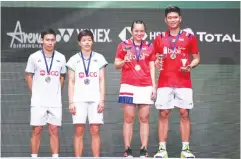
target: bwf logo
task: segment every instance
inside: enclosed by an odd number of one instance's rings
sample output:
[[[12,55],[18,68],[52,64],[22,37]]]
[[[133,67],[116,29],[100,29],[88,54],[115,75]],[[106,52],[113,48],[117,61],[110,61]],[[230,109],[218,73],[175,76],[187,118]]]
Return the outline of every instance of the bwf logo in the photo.
[[[125,27],[119,34],[120,35],[118,35],[121,40],[124,41],[128,39],[132,36],[131,33],[131,27],[127,26],[129,27]],[[147,35],[146,32],[143,38],[144,41],[147,37]]]
[[[61,29],[63,28],[59,29],[58,30],[60,34],[57,34],[56,37],[56,41],[59,42],[63,39],[64,42],[69,42],[70,39],[74,31],[74,29],[66,28],[68,29]]]

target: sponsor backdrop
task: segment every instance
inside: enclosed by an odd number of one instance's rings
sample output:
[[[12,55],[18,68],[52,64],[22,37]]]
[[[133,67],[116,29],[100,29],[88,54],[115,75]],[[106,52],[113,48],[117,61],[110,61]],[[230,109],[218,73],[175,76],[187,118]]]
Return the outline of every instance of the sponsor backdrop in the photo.
[[[24,72],[28,56],[42,47],[39,45],[40,31],[47,28],[54,28],[57,33],[57,49],[66,55],[67,59],[79,50],[77,43],[77,35],[80,30],[87,28],[93,31],[95,38],[94,49],[104,55],[110,64],[107,68],[107,91],[104,116],[104,124],[101,129],[102,145],[101,156],[118,157],[123,155],[122,123],[123,123],[122,107],[117,103],[119,87],[120,72],[113,69],[113,63],[117,44],[130,37],[130,26],[133,20],[142,19],[147,25],[146,40],[152,41],[158,32],[166,29],[164,22],[164,9],[115,9],[37,8],[20,8],[2,7],[1,23],[1,59],[2,63],[1,114],[1,151],[3,157],[25,157],[30,156],[30,149],[29,144],[31,133],[31,129],[29,125],[29,114],[30,94],[24,80]],[[240,18],[239,9],[183,9],[183,28],[191,27],[199,40],[201,56],[201,65],[193,70],[192,74],[194,94],[195,108],[191,111],[192,127],[191,148],[197,157],[214,157],[239,158],[240,150],[239,146],[240,132],[240,103],[240,77]],[[59,155],[73,157],[73,128],[71,115],[68,111],[67,88],[67,79],[63,91],[63,125],[60,129],[61,145]],[[167,148],[170,157],[179,157],[181,146],[179,130],[179,118],[178,111],[174,110],[170,120],[170,128]],[[157,129],[158,113],[152,105],[151,109],[150,122],[149,152],[152,157],[157,148],[158,140]],[[40,157],[51,156],[49,149],[49,138],[46,126],[41,139]],[[135,156],[138,157],[140,144],[138,118],[136,118],[132,146]],[[91,145],[88,124],[84,139],[84,156],[91,156]]]
[[[133,20],[142,19],[147,25],[147,29],[146,40],[153,41],[158,32],[166,30],[166,27],[163,19],[164,17],[164,10],[156,9],[86,9],[42,8],[14,8],[14,11],[10,8],[2,8],[2,39],[2,62],[26,62],[27,57],[33,52],[42,47],[39,43],[41,30],[52,27],[58,32],[57,39],[58,42],[57,49],[66,55],[67,59],[72,55],[78,51],[77,39],[77,35],[80,30],[87,28],[93,31],[95,38],[95,42],[94,49],[104,55],[111,64],[114,59],[116,47],[118,43],[130,37],[130,26]],[[208,9],[200,9],[196,10],[192,9],[183,10],[183,16],[184,20],[183,24],[183,28],[187,27],[192,28],[194,32],[199,39],[200,43],[200,48],[202,55],[202,63],[209,64],[219,64],[223,58],[230,59],[223,63],[228,63],[232,60],[234,64],[239,64],[240,38],[240,23],[239,9],[212,9],[212,12]]]

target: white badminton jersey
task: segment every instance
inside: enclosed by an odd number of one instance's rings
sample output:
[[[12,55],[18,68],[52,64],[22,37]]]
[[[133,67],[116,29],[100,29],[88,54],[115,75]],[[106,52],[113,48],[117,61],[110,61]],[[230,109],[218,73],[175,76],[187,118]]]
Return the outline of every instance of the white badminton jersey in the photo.
[[[75,78],[74,95],[74,99],[73,97],[74,102],[92,101],[97,102],[100,100],[100,86],[99,75],[100,69],[107,66],[108,64],[106,60],[103,55],[100,54],[95,52],[92,52],[92,56],[90,62],[88,77],[86,76],[82,58],[80,53],[78,53],[72,56],[67,63],[67,67],[75,72]],[[89,59],[84,59],[86,67],[87,69],[88,65]],[[88,78],[89,82],[87,85],[84,81]]]
[[[50,74],[48,74],[42,50],[40,50],[30,55],[28,60],[27,65],[25,72],[32,73],[33,75],[32,89],[31,106],[55,107],[62,107],[61,92],[60,74],[66,74],[66,61],[65,56],[57,51],[54,51],[54,53],[53,62],[51,57],[46,57],[46,60],[49,68],[52,60],[52,67],[49,73]],[[50,80],[46,79],[46,77],[50,77]]]

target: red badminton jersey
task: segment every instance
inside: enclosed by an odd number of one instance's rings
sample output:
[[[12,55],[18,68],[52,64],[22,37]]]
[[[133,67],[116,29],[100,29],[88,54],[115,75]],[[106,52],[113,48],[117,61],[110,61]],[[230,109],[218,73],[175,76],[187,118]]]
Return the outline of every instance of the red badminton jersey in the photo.
[[[164,70],[160,71],[158,83],[158,88],[163,87],[173,87],[188,88],[192,88],[191,77],[190,72],[181,72],[180,69],[183,64],[186,66],[190,64],[190,55],[193,54],[197,54],[199,53],[198,44],[197,38],[193,35],[184,31],[180,31],[179,36],[171,36],[169,35],[169,31],[167,31],[160,34],[155,38],[154,43],[154,47],[153,52],[154,50],[155,54],[159,54],[163,55],[163,69]],[[182,61],[183,59],[187,59],[186,62]]]
[[[121,80],[120,84],[127,84],[135,86],[152,86],[152,82],[151,78],[149,62],[151,61],[155,61],[155,54],[153,51],[153,45],[147,41],[143,41],[141,45],[135,45],[131,39],[122,42],[118,45],[116,53],[116,58],[118,58],[124,60],[124,58],[127,53],[125,49],[129,47],[130,49],[129,54],[130,52],[131,61],[125,63],[122,69]],[[140,52],[139,60],[136,58],[138,58],[137,54],[139,50]],[[136,68],[136,65],[139,65],[139,69]]]

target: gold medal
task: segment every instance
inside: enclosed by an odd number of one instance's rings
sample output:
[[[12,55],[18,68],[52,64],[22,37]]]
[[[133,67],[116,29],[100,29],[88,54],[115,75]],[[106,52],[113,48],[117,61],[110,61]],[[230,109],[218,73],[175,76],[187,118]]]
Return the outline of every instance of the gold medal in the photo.
[[[171,54],[170,57],[172,59],[176,59],[176,55],[175,54]]]

